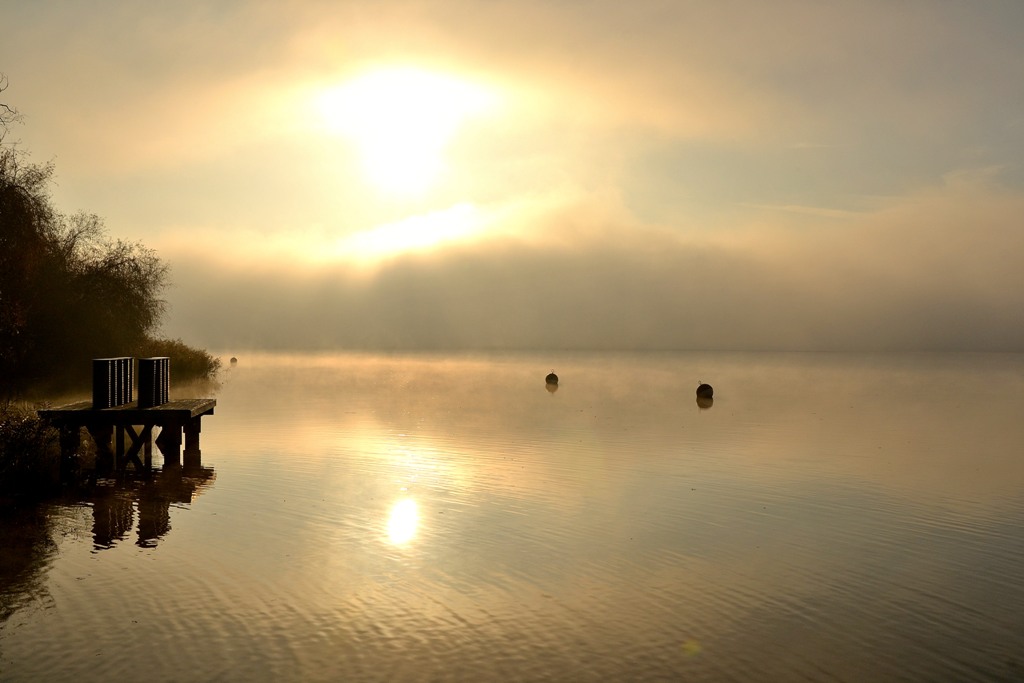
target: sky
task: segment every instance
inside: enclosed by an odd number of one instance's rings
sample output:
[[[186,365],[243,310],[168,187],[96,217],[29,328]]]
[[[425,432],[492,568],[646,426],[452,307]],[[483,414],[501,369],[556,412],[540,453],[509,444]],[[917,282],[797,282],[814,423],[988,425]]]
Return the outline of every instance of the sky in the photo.
[[[61,211],[98,214],[112,237],[143,242],[172,267],[162,334],[212,349],[1024,350],[1024,4],[1018,1],[864,0],[858,2],[685,0],[438,0],[177,2],[0,0],[0,69],[9,85],[0,97],[25,117],[9,136],[37,162],[55,162],[53,201]]]

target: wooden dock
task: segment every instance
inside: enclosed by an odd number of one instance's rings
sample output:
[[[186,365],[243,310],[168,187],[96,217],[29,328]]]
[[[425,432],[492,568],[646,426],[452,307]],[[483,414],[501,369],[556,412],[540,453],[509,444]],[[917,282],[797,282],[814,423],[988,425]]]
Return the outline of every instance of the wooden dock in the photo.
[[[217,399],[209,398],[172,400],[150,407],[141,407],[134,401],[108,408],[96,409],[92,401],[83,401],[56,408],[39,410],[37,414],[60,430],[60,443],[63,463],[72,461],[80,446],[80,429],[85,427],[95,442],[97,450],[97,470],[124,470],[130,462],[138,472],[148,472],[152,466],[152,443],[156,444],[164,458],[164,466],[181,465],[183,439],[185,467],[201,465],[200,437],[202,416],[213,414]],[[152,437],[154,428],[160,428],[155,442]]]

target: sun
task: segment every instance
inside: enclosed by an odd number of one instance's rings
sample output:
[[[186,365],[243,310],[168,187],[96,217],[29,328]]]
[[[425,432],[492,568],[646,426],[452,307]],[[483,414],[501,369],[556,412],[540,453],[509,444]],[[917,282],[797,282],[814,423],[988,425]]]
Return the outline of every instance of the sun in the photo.
[[[389,541],[395,545],[404,545],[408,543],[415,537],[419,523],[419,516],[417,504],[413,499],[405,498],[396,502],[391,509],[387,524],[387,532]]]
[[[406,195],[421,193],[437,183],[446,170],[444,154],[447,146],[466,121],[487,111],[495,102],[495,94],[483,86],[456,77],[415,68],[389,68],[370,71],[321,93],[317,103],[328,129],[349,139],[357,148],[366,178],[374,186],[385,193]]]

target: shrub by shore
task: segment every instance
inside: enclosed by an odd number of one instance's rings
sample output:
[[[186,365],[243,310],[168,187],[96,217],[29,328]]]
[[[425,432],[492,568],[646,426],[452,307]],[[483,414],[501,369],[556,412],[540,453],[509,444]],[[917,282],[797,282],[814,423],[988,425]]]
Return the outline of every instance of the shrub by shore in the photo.
[[[57,431],[38,418],[34,410],[24,405],[5,403],[0,405],[0,509],[14,505],[21,501],[41,498],[56,492],[59,480],[60,454]]]
[[[147,338],[136,351],[136,357],[169,357],[171,366],[172,378],[184,380],[215,380],[221,366],[221,360],[202,349],[188,345],[180,339],[169,339]]]

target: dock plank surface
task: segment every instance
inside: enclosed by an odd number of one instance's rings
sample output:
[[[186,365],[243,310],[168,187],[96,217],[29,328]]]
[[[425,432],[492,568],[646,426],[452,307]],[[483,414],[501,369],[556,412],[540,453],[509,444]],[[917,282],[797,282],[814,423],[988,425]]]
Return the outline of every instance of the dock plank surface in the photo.
[[[109,408],[94,409],[91,401],[82,401],[55,408],[38,410],[38,415],[42,418],[56,422],[84,424],[91,421],[101,421],[110,424],[153,424],[158,425],[166,421],[178,421],[213,414],[217,401],[212,398],[196,398],[194,399],[179,399],[148,408],[139,408],[137,401]]]

